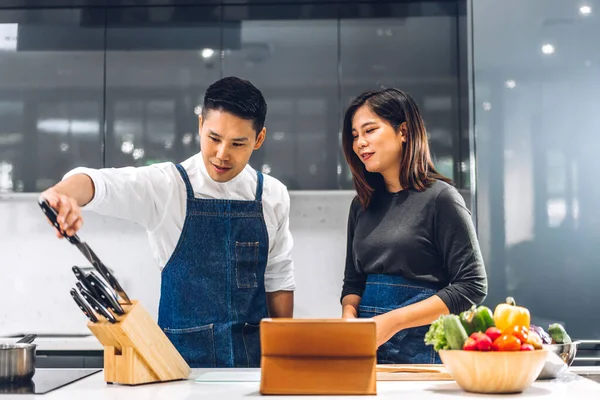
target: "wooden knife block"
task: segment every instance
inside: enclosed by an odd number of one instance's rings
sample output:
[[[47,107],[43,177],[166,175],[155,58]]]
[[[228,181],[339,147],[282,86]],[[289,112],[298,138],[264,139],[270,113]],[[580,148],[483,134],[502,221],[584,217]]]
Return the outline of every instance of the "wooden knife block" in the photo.
[[[373,319],[262,319],[260,333],[261,341],[261,377],[260,394],[272,395],[376,395],[376,389],[376,327]]]
[[[118,322],[114,324],[104,320],[95,323],[89,322],[87,326],[104,347],[104,378],[107,383],[117,383],[127,385],[135,385],[158,382],[186,379],[191,371],[188,365],[157,324],[139,302],[134,300],[131,305],[122,305],[125,311],[124,315],[118,317]]]

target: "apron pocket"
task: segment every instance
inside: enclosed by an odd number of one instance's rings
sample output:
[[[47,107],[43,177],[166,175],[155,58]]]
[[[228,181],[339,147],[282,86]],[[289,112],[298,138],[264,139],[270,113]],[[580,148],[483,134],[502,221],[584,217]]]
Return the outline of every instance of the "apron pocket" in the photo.
[[[213,324],[181,329],[169,328],[164,328],[164,332],[168,338],[180,353],[191,368],[212,368],[216,367],[216,359],[215,352]]]
[[[259,242],[240,242],[236,241],[235,244],[236,266],[236,279],[238,288],[255,288],[258,286],[257,281],[257,270],[258,258]]]
[[[259,325],[254,325],[246,323],[243,328],[242,335],[248,363],[247,367],[260,367],[261,354],[260,341],[260,329]]]

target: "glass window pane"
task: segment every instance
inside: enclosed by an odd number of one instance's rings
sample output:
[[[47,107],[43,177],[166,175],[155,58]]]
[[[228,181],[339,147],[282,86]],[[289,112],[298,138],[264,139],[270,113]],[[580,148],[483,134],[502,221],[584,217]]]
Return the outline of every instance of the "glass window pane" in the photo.
[[[459,123],[459,94],[457,40],[457,4],[442,2],[413,3],[365,4],[349,4],[341,8],[340,38],[342,106],[346,107],[353,98],[364,91],[386,87],[394,87],[409,93],[419,105],[429,133],[431,147],[435,162],[440,172],[455,180],[455,163],[458,151]],[[352,188],[350,170],[343,164],[343,187]]]
[[[268,109],[266,122],[267,138],[262,148],[254,153],[251,160],[252,166],[281,180],[291,190],[338,189],[339,142],[338,137],[339,124],[338,61],[337,6],[300,5],[286,6],[224,6],[224,27],[226,32],[232,27],[239,27],[241,42],[237,48],[224,47],[223,76],[237,76],[249,80],[261,90],[267,101]]]
[[[106,77],[107,138],[106,153],[106,165],[111,167],[126,166],[139,166],[165,161],[179,162],[199,152],[198,119],[194,109],[201,103],[206,88],[220,77],[221,63],[221,35],[219,21],[221,14],[220,7],[155,7],[108,9]]]
[[[478,230],[489,279],[488,304],[497,304],[510,295],[530,310],[532,323],[547,328],[550,323],[562,323],[572,338],[598,340],[600,336],[600,319],[595,317],[600,299],[600,253],[597,246],[600,233],[600,191],[595,171],[600,143],[600,116],[598,112],[598,93],[600,89],[600,54],[598,43],[600,1],[568,2],[557,0],[508,1],[478,0],[473,3],[473,25],[474,117],[477,130],[477,194]],[[519,13],[511,12],[519,6]]]
[[[104,10],[63,9],[0,10],[0,63],[2,70],[0,77],[0,191],[35,192],[43,190],[59,181],[67,170],[79,165],[98,167],[102,165],[102,137],[100,128],[102,119],[103,87]]]

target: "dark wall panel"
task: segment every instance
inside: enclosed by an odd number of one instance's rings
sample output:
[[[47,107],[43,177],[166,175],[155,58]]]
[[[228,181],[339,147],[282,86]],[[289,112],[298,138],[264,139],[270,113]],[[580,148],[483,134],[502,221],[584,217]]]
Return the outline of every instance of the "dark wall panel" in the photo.
[[[280,179],[292,190],[331,190],[352,188],[351,176],[340,148],[341,115],[350,100],[364,90],[390,85],[408,91],[419,103],[428,127],[436,165],[462,188],[468,188],[469,182],[458,172],[468,159],[468,140],[459,140],[465,125],[464,89],[466,63],[461,61],[467,37],[461,34],[459,11],[456,2],[269,2],[199,2],[147,0],[94,2],[45,0],[43,10],[39,1],[2,2],[3,6],[29,7],[0,10],[0,62],[3,68],[0,82],[0,191],[39,191],[57,182],[70,168],[80,165],[99,167],[139,166],[164,161],[179,162],[199,151],[197,111],[206,88],[220,77],[234,75],[251,80],[264,94],[268,103],[267,142],[251,159],[252,166]],[[34,157],[34,161],[23,161],[23,156]]]
[[[42,190],[54,183],[68,170],[79,165],[94,167],[102,167],[104,76],[104,27],[81,27],[78,22],[84,10],[78,9],[50,10],[0,10],[1,49],[0,62],[2,69],[0,76],[0,191],[34,192]],[[70,35],[78,37],[76,46],[69,49],[55,45]],[[103,18],[105,12],[100,9],[98,18]]]

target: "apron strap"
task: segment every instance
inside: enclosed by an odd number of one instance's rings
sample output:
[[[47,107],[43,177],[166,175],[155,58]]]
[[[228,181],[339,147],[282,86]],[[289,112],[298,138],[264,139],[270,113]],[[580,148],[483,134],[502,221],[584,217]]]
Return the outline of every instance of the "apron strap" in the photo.
[[[194,192],[187,173],[181,164],[176,164],[176,167],[180,174],[184,182],[186,187],[187,197],[188,200],[193,200],[194,198]]]
[[[263,175],[261,172],[257,170],[257,180],[256,197],[256,201],[261,202],[262,202],[263,184],[263,179],[264,181]]]

